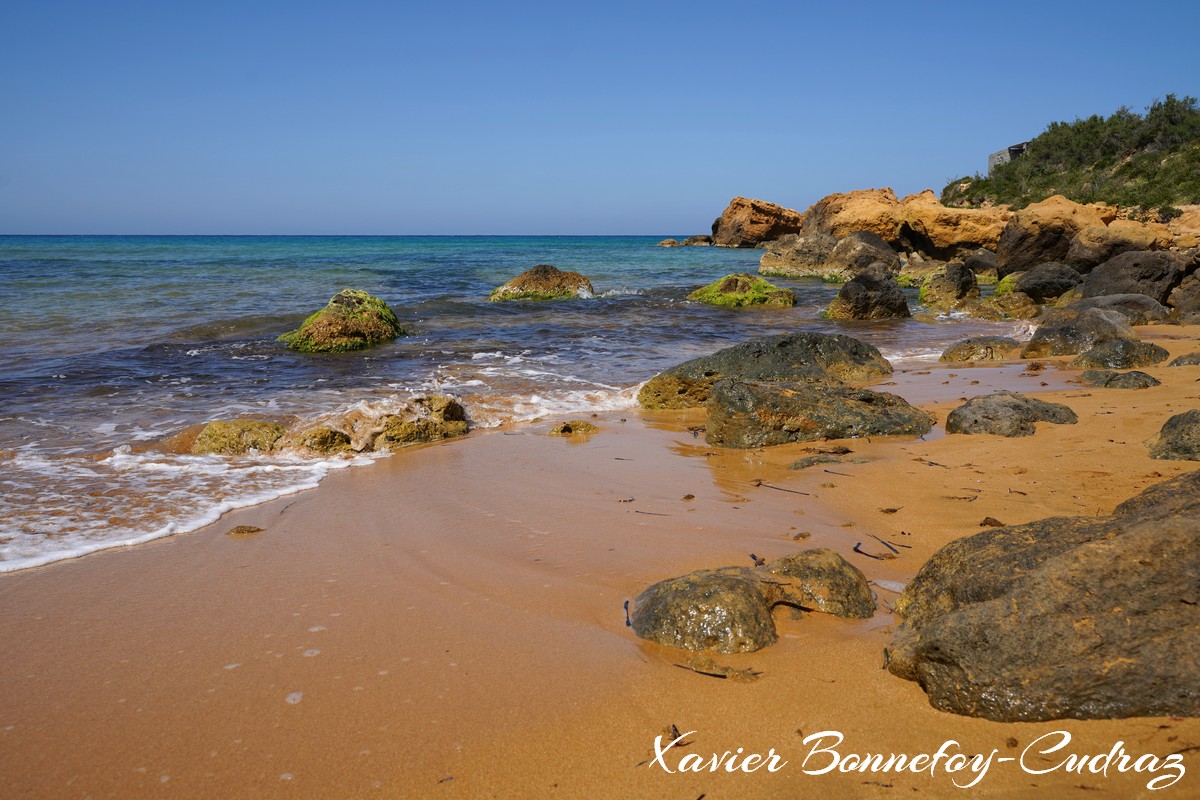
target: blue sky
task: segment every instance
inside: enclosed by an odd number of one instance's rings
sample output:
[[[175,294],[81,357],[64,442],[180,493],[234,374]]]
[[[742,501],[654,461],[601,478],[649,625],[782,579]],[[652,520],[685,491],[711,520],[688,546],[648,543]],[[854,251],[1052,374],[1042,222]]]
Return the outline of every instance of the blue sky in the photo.
[[[886,185],[908,194],[984,168],[988,152],[1035,135],[1052,121],[1145,106],[1168,93],[1200,95],[1195,43],[1200,4],[1107,2],[903,3],[708,2],[500,3],[38,2],[15,0],[0,10],[0,233],[457,234],[701,234],[733,195],[753,196],[801,209],[831,192]]]

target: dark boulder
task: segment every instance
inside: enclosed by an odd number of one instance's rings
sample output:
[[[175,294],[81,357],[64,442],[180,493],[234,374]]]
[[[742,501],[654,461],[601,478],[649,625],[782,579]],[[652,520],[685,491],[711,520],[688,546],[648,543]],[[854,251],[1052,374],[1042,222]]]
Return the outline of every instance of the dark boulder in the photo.
[[[847,336],[807,332],[753,339],[683,363],[650,379],[639,392],[638,401],[644,408],[686,408],[704,405],[714,384],[725,377],[757,381],[872,381],[891,374],[892,368],[875,347]]]
[[[1118,372],[1111,370],[1086,370],[1080,376],[1082,380],[1091,385],[1104,388],[1129,389],[1140,389],[1149,388],[1161,385],[1160,381],[1149,375],[1140,371]]]
[[[1200,365],[1200,352],[1194,352],[1179,356],[1172,360],[1168,365],[1169,367],[1188,366],[1195,366]]]
[[[1152,298],[1141,294],[1118,294],[1079,300],[1071,303],[1064,308],[1079,312],[1092,308],[1116,311],[1126,316],[1130,325],[1143,325],[1167,319],[1170,312],[1168,308]]]
[[[941,354],[940,361],[949,362],[967,362],[1008,360],[1016,357],[1021,345],[1017,340],[1005,337],[976,337],[965,339],[950,346]]]
[[[1187,460],[1196,461],[1200,460],[1200,410],[1192,410],[1172,416],[1164,424],[1157,435],[1148,442],[1151,458],[1169,460]]]
[[[976,275],[960,261],[952,261],[931,273],[922,281],[919,291],[919,302],[928,308],[935,309],[950,309],[958,307],[963,300],[980,296]]]
[[[825,263],[838,241],[834,236],[822,233],[814,233],[809,235],[789,234],[766,244],[765,251],[760,259],[759,273],[767,275],[786,277],[812,277],[844,279],[841,275],[830,275]]]
[[[1192,273],[1184,278],[1170,293],[1166,301],[1169,306],[1181,315],[1200,312],[1200,273]]]
[[[711,235],[704,234],[706,235],[697,235],[689,236],[679,243],[679,246],[711,246],[713,243],[713,239]]]
[[[1048,422],[1056,424],[1074,424],[1079,420],[1074,412],[1065,405],[1038,400],[1010,391],[1001,391],[971,399],[949,413],[946,424],[947,434],[990,434],[1009,437],[1034,435],[1037,422]]]
[[[980,248],[969,253],[962,259],[965,266],[977,275],[985,273],[995,273],[997,269],[997,257],[994,252],[986,249]]]
[[[1081,283],[1084,277],[1074,269],[1064,264],[1051,262],[1032,267],[1021,275],[1016,282],[1015,291],[1023,292],[1037,303],[1046,303],[1059,297]]]
[[[884,264],[887,269],[894,274],[900,271],[901,262],[898,254],[877,234],[867,231],[856,231],[839,241],[830,253],[825,263],[825,273],[830,277],[841,276],[840,280],[849,280],[862,271],[877,262]]]
[[[768,602],[757,575],[750,569],[733,567],[713,570],[701,570],[653,584],[635,598],[631,622],[633,630],[639,637],[665,645],[695,651],[709,650],[721,653],[753,652],[774,643],[777,637]]]
[[[1160,346],[1145,342],[1120,340],[1101,343],[1084,352],[1072,362],[1072,366],[1105,369],[1127,369],[1158,364],[1169,358],[1169,352]]]
[[[1118,294],[1141,294],[1151,297],[1161,304],[1165,304],[1172,291],[1183,281],[1184,271],[1180,259],[1170,252],[1160,251],[1132,251],[1118,255],[1093,269],[1086,277],[1081,286],[1082,296],[1086,298]]]
[[[1079,312],[1067,309],[1056,309],[1049,312],[1021,353],[1021,358],[1036,358],[1063,355],[1076,355],[1104,342],[1120,340],[1137,340],[1125,316],[1115,311],[1093,308]]]
[[[876,604],[868,583],[862,572],[834,551],[826,548],[819,548],[784,557],[766,566],[767,578],[776,584],[775,590],[778,601],[790,605],[848,618],[870,618],[875,612]]]
[[[858,273],[841,287],[838,294],[824,312],[828,319],[874,319],[907,318],[911,315],[906,298],[893,273],[886,265],[876,262]]]
[[[725,380],[714,385],[707,405],[706,442],[712,445],[742,449],[808,441],[890,435],[919,436],[928,432],[934,423],[932,416],[912,406],[896,395],[837,385],[802,383],[753,383],[737,380]]]

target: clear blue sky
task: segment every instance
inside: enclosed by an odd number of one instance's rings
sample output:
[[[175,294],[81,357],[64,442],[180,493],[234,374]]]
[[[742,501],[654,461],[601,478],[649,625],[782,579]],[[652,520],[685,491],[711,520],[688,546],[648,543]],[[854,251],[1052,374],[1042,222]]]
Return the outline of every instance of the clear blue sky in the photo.
[[[1199,3],[1025,2],[578,2],[89,2],[15,0],[0,7],[0,233],[343,233],[347,234],[636,233],[663,235],[701,233],[734,194],[758,197],[801,209],[829,193],[883,185],[907,194],[985,168],[988,152],[1037,134],[1049,121],[1144,106],[1167,93],[1200,95]]]

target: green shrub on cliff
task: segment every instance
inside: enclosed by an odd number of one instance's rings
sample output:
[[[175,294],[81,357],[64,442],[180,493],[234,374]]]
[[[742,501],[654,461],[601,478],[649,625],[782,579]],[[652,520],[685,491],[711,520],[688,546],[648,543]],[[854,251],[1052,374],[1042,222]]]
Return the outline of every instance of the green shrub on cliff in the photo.
[[[1107,118],[1097,115],[1072,122],[1055,122],[1028,144],[1024,154],[994,169],[988,177],[978,175],[953,181],[941,192],[944,204],[956,206],[977,206],[985,203],[1008,204],[1015,210],[1058,193],[1080,203],[1103,202],[1158,212],[1160,219],[1177,215],[1176,205],[1200,203],[1200,111],[1195,97],[1168,95],[1165,100],[1155,100],[1143,117],[1123,107]]]

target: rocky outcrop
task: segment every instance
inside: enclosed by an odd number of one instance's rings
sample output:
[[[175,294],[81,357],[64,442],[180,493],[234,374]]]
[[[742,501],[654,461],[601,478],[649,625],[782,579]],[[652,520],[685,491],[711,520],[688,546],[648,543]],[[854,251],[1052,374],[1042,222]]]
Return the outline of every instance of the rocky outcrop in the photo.
[[[919,252],[928,257],[949,259],[962,257],[981,247],[992,251],[997,247],[1000,235],[1012,213],[1005,208],[966,209],[945,207],[930,189],[905,197],[899,204],[897,239],[905,248]]]
[[[681,242],[673,238],[667,238],[658,242],[656,246],[661,247],[667,247],[672,248],[681,246]]]
[[[327,305],[304,320],[300,327],[279,337],[290,349],[300,352],[315,353],[332,353],[359,350],[389,341],[405,334],[392,309],[382,300],[362,290],[345,289],[333,296]]]
[[[976,337],[966,339],[949,346],[942,354],[939,360],[945,362],[963,362],[1000,361],[1016,358],[1021,345],[1017,340],[1005,337]]]
[[[899,255],[880,237],[869,231],[856,231],[840,240],[827,257],[822,275],[825,280],[842,281],[849,280],[873,264],[881,263],[893,274],[899,272],[901,265]]]
[[[1174,245],[1179,248],[1192,248],[1200,246],[1200,205],[1186,205],[1177,207],[1183,213],[1168,222],[1168,229],[1174,241]]]
[[[1150,388],[1161,385],[1160,381],[1149,375],[1140,371],[1118,372],[1111,370],[1085,370],[1080,377],[1087,384],[1103,388],[1130,389],[1139,389]]]
[[[777,635],[770,611],[779,605],[853,618],[871,618],[876,606],[864,574],[835,552],[827,549],[815,549],[782,558],[760,570],[738,567],[701,570],[653,584],[636,597],[630,622],[635,634],[644,639],[685,650],[730,653],[754,652],[776,641]]]
[[[685,238],[680,244],[680,246],[711,246],[713,243],[713,239],[711,235],[703,234],[705,235],[695,235]]]
[[[829,277],[825,264],[839,240],[828,234],[816,233],[808,235],[789,234],[767,244],[760,260],[759,273],[766,275],[789,277],[819,277],[823,279]]]
[[[921,284],[919,291],[919,302],[928,309],[945,310],[959,307],[963,301],[979,297],[980,292],[975,274],[961,262],[953,261],[927,275]]]
[[[808,382],[871,381],[891,374],[892,367],[873,346],[847,336],[807,332],[753,339],[683,363],[652,378],[639,390],[638,403],[645,408],[684,408],[701,406],[706,403],[713,385],[724,378],[736,378],[755,381],[804,381]]]
[[[1116,211],[1113,207],[1100,204],[1082,205],[1071,201],[1060,195],[1054,195],[1046,200],[1030,205],[1014,214],[1007,222],[997,243],[997,266],[1000,278],[1013,272],[1026,270],[1041,263],[1065,261],[1071,242],[1078,232],[1089,226],[1105,226],[1115,218]]]
[[[763,278],[744,273],[738,273],[726,276],[688,295],[689,300],[718,306],[729,307],[765,306],[772,307],[793,307],[797,298],[793,291],[775,286]]]
[[[905,318],[911,315],[904,293],[891,270],[886,265],[877,262],[858,273],[841,287],[837,295],[824,312],[825,317],[833,319],[876,319]]]
[[[932,416],[915,408],[897,395],[838,385],[803,383],[761,383],[725,379],[714,386],[707,404],[706,442],[711,445],[742,449],[777,445],[786,443],[885,435],[918,436],[928,433],[935,421]]]
[[[1163,425],[1159,432],[1148,444],[1150,457],[1155,459],[1200,461],[1200,410],[1191,410],[1173,416]]]
[[[1115,311],[1096,308],[1092,308],[1079,312],[1067,309],[1055,309],[1047,314],[1044,322],[1038,327],[1030,341],[1022,351],[1021,358],[1035,358],[1062,355],[1076,355],[1104,342],[1120,340],[1137,341],[1126,316]]]
[[[1102,369],[1128,369],[1136,367],[1151,366],[1165,361],[1169,356],[1169,352],[1160,346],[1140,341],[1116,340],[1099,344],[1085,351],[1072,362],[1071,366]]]
[[[936,709],[1001,721],[1030,721],[1200,714],[1200,698],[1191,681],[1200,655],[1200,627],[1197,623],[1200,516],[1200,471],[1155,485],[1120,506],[1111,516],[1054,518],[1017,526],[996,528],[954,541],[937,552],[912,580],[894,607],[903,620],[893,644],[890,671],[920,684]]]
[[[1175,254],[1167,252],[1130,251],[1117,256],[1096,267],[1088,274],[1081,287],[1083,298],[1120,294],[1143,294],[1152,298],[1161,304],[1165,304],[1173,289],[1179,286],[1184,277],[1184,263]]]
[[[200,432],[191,448],[192,454],[243,455],[253,451],[268,453],[285,432],[284,426],[276,422],[250,419],[235,419],[233,420],[218,420],[208,423]]]
[[[896,243],[898,227],[900,222],[899,201],[891,188],[862,190],[828,195],[805,211],[801,234],[825,233],[842,239],[855,232],[862,231],[870,232],[890,243]]]
[[[515,277],[490,293],[489,300],[494,302],[518,300],[543,301],[592,297],[594,292],[593,287],[588,278],[577,272],[562,271],[551,265],[537,265]]]
[[[1066,309],[1079,312],[1092,308],[1115,311],[1126,317],[1130,325],[1135,326],[1148,324],[1166,319],[1169,315],[1169,309],[1150,297],[1140,294],[1116,294],[1074,301],[1066,306]]]
[[[1038,400],[1010,391],[1001,391],[971,399],[949,413],[946,424],[946,432],[952,434],[990,434],[1009,437],[1034,435],[1037,422],[1048,422],[1056,424],[1074,424],[1079,420],[1074,412],[1065,405]]]
[[[1019,274],[1013,289],[1024,293],[1037,303],[1045,303],[1055,300],[1080,284],[1083,280],[1083,276],[1073,268],[1061,263],[1051,262],[1035,266]]]
[[[801,232],[802,218],[799,212],[768,202],[738,196],[732,199],[719,218],[712,225],[712,244],[724,247],[755,247],[762,243],[778,239],[786,235]]]
[[[1107,225],[1090,225],[1079,230],[1071,242],[1064,261],[1081,272],[1087,272],[1096,266],[1122,253],[1130,251],[1147,251],[1165,249],[1171,245],[1171,236],[1165,225],[1140,223],[1136,221],[1116,219]]]

